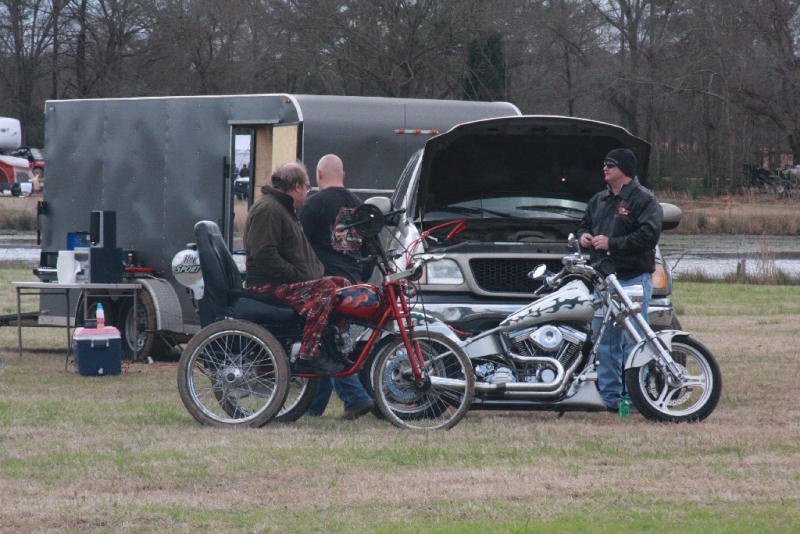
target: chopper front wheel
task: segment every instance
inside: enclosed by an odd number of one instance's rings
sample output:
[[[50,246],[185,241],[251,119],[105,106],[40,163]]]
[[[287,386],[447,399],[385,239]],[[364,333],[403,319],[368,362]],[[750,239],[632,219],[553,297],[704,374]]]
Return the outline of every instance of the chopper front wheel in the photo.
[[[713,355],[704,345],[688,336],[673,337],[670,354],[684,374],[684,380],[679,384],[670,384],[665,372],[658,369],[654,360],[641,367],[628,369],[625,374],[626,386],[634,405],[644,417],[650,420],[665,422],[691,422],[702,421],[712,413],[720,399],[722,386],[721,372]]]
[[[459,346],[442,334],[418,330],[411,337],[411,343],[418,343],[424,363],[425,380],[420,383],[415,382],[406,346],[399,336],[384,347],[377,355],[373,368],[372,382],[376,401],[385,417],[394,425],[400,428],[429,430],[453,428],[466,414],[474,397],[475,382],[471,361]]]

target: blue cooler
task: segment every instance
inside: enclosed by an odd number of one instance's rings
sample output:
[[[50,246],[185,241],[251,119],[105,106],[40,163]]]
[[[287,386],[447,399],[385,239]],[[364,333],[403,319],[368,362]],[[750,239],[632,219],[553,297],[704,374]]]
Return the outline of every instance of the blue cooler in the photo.
[[[112,375],[121,373],[121,344],[120,333],[115,327],[105,327],[100,329],[84,328],[77,328],[74,333],[73,340],[76,369],[79,375],[89,376]]]

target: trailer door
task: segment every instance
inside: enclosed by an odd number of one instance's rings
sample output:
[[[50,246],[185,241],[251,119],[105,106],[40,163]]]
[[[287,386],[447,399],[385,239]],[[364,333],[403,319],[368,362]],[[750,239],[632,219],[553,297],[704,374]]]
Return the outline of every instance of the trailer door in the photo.
[[[225,199],[229,206],[230,219],[226,222],[228,245],[234,251],[243,249],[243,232],[248,209],[256,199],[261,196],[261,186],[271,184],[271,176],[274,170],[281,165],[301,159],[299,140],[301,129],[299,124],[253,123],[244,123],[238,121],[231,125],[231,163],[228,176],[230,187],[226,188]],[[245,177],[237,176],[246,161],[248,170],[248,180],[245,186]]]

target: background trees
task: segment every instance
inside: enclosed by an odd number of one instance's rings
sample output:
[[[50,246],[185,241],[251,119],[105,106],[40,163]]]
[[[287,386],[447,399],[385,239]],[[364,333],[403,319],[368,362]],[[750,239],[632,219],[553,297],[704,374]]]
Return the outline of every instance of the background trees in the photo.
[[[767,164],[773,169],[790,162],[780,154],[792,154],[792,164],[800,162],[800,65],[797,39],[800,28],[800,0],[419,0],[91,0],[0,0],[0,114],[20,118],[28,144],[44,145],[43,108],[45,99],[201,94],[280,92],[513,101],[523,112],[582,116],[620,124],[653,143],[652,178],[658,187],[683,187],[689,177],[693,187],[730,191],[740,182],[743,164]]]

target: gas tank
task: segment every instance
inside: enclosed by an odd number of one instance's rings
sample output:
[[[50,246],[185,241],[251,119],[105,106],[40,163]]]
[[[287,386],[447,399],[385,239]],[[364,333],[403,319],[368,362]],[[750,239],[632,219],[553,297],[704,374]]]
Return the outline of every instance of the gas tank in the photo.
[[[381,317],[384,308],[382,298],[375,286],[368,284],[358,284],[342,288],[337,291],[337,301],[333,310],[335,314],[345,317],[358,318],[369,321],[375,321]]]
[[[591,321],[594,311],[592,296],[585,284],[578,280],[571,281],[554,293],[543,297],[509,316],[498,325],[502,331],[509,331],[540,324],[556,321],[578,322],[587,323]]]

